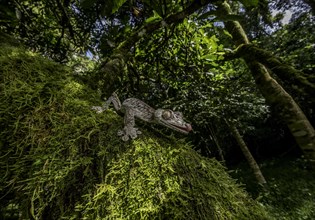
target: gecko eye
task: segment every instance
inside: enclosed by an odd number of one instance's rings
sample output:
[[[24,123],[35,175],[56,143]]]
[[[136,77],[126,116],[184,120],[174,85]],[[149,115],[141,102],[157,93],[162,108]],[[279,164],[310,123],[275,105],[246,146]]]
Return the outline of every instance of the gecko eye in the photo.
[[[169,111],[164,111],[162,115],[163,119],[167,120],[171,118],[171,112]]]
[[[180,112],[174,112],[174,114],[182,118],[183,118],[183,114]]]

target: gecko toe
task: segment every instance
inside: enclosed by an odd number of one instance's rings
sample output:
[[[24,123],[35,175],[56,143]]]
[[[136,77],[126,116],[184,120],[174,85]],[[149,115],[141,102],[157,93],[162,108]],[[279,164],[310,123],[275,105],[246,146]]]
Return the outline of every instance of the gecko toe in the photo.
[[[124,135],[123,137],[122,135],[122,140],[124,141],[128,141],[129,139],[128,135]]]

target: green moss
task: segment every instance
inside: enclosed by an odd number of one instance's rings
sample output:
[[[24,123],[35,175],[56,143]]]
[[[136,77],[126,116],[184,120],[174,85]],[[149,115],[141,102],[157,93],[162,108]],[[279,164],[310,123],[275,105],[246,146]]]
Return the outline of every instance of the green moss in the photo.
[[[192,219],[265,219],[264,214],[261,207],[256,203],[248,198],[245,192],[239,189],[235,182],[227,174],[224,169],[216,160],[203,158],[192,150],[189,145],[185,144],[183,139],[176,142],[166,142],[160,139],[143,137],[132,143],[124,153],[114,160],[109,163],[109,170],[102,183],[98,185],[96,192],[87,202],[83,210],[90,210],[83,215],[88,219]]]
[[[225,170],[217,161],[199,156],[183,139],[161,138],[158,133],[147,131],[142,127],[143,134],[135,141],[124,143],[117,135],[117,130],[122,127],[123,119],[110,110],[100,115],[91,110],[91,106],[100,104],[98,95],[85,86],[75,81],[66,67],[51,62],[35,54],[31,54],[15,48],[3,47],[0,53],[0,93],[0,134],[1,170],[0,195],[2,207],[0,216],[4,219],[11,213],[16,217],[43,219],[269,219],[262,206],[250,198],[228,175]]]

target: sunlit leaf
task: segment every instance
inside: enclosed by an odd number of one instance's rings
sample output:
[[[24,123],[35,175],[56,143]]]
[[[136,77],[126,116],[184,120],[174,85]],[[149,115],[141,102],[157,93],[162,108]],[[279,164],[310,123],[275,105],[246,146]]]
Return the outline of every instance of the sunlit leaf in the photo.
[[[154,9],[153,12],[154,13],[153,16],[152,16],[145,20],[145,23],[150,23],[158,20],[162,18],[161,17]]]
[[[233,38],[231,34],[226,30],[224,28],[223,32],[224,34],[231,38]]]

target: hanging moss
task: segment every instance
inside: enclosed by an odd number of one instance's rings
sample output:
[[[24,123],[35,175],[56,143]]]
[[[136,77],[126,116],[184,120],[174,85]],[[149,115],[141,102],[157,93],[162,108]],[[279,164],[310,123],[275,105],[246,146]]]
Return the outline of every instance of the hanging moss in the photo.
[[[143,134],[133,142],[123,142],[117,135],[117,130],[122,127],[123,119],[115,113],[109,110],[100,115],[91,110],[91,106],[100,104],[98,95],[72,78],[69,70],[65,67],[49,61],[35,54],[3,45],[0,54],[0,148],[1,158],[0,181],[1,219],[16,218],[21,216],[25,219],[156,219],[269,219],[262,206],[251,199],[228,175],[223,167],[215,160],[202,157],[190,148],[184,139],[162,137],[157,132],[147,131],[142,127]]]

